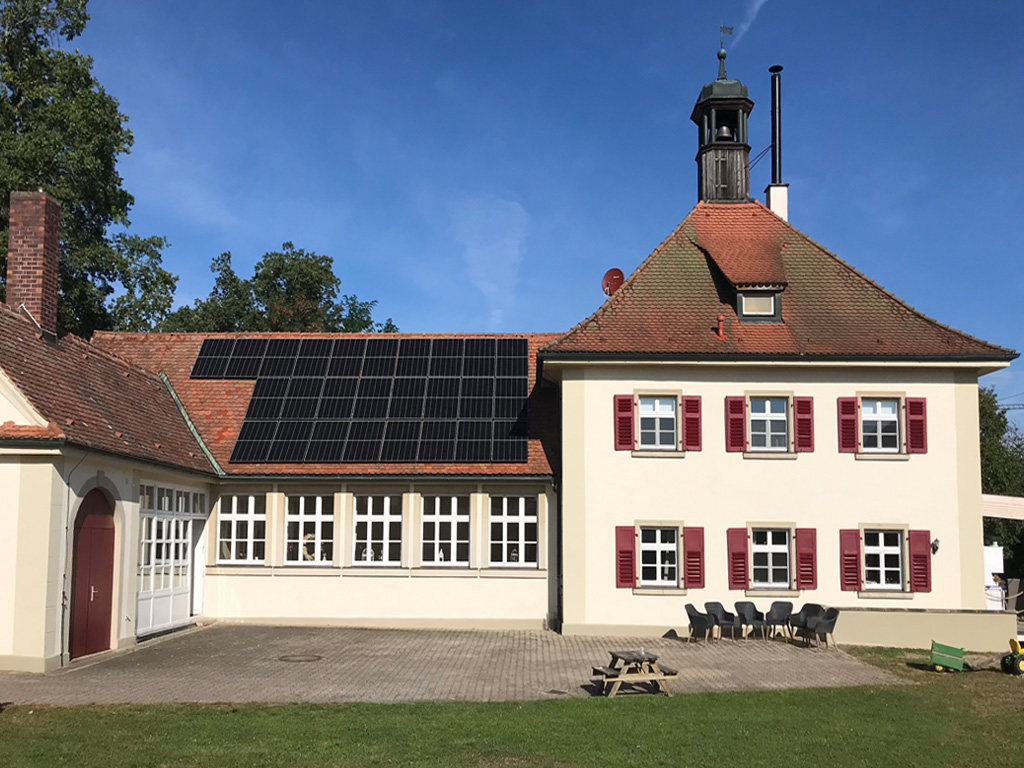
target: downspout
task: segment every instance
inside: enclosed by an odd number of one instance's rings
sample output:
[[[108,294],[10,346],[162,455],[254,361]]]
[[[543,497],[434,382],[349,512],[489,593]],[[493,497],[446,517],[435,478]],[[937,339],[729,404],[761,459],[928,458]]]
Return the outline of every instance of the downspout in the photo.
[[[191,433],[207,459],[219,477],[225,475],[223,470],[206,445],[184,407],[165,373],[160,372],[159,377],[172,398]]]

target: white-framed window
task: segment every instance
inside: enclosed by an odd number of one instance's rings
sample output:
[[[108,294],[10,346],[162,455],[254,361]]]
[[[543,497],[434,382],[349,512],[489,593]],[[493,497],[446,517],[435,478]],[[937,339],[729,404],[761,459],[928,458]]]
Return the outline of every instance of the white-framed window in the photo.
[[[402,496],[361,495],[355,497],[354,521],[355,525],[353,563],[357,565],[392,566],[400,566],[402,553]]]
[[[789,589],[791,585],[790,570],[790,531],[785,529],[754,528],[752,532],[752,585],[757,588],[776,588]]]
[[[861,398],[861,450],[865,452],[900,452],[900,400],[896,398]]]
[[[740,292],[740,307],[741,315],[752,316],[773,316],[776,314],[775,307],[775,294],[761,292],[753,293],[746,293]]]
[[[673,396],[639,396],[639,449],[644,450],[678,450],[677,425],[677,399]]]
[[[784,452],[789,450],[789,416],[788,397],[750,397],[749,447],[751,451],[777,451]]]
[[[490,565],[495,566],[524,567],[536,567],[538,563],[538,517],[536,496],[490,496]]]
[[[334,534],[334,495],[287,495],[285,501],[286,542],[285,549],[285,562],[289,564],[314,565],[331,564],[333,560]]]
[[[423,495],[422,500],[422,547],[421,562],[425,565],[450,566],[469,566],[470,534],[469,496],[433,496]]]
[[[865,566],[864,573],[864,589],[879,589],[902,590],[904,585],[902,564],[903,558],[903,532],[899,530],[865,530],[863,534]]]
[[[649,587],[675,588],[679,586],[678,560],[678,542],[679,538],[678,527],[641,527],[639,548],[640,554],[640,572],[639,585]]]
[[[251,495],[226,495],[221,497],[218,515],[218,563],[263,563],[265,558],[266,524],[266,497],[262,493]]]

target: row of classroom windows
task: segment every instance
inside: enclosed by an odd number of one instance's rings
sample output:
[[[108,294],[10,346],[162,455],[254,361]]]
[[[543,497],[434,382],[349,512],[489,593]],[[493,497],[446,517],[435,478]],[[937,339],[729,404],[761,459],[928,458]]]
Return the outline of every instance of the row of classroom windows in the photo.
[[[336,550],[339,543],[335,519],[335,499],[333,495],[285,495],[285,563],[289,565],[312,565],[329,566],[344,560]],[[361,566],[402,567],[403,537],[409,535],[403,516],[401,495],[355,495],[353,499],[352,564]],[[419,532],[420,564],[425,566],[468,567],[470,563],[471,524],[470,495],[421,495]],[[494,567],[538,567],[539,530],[536,496],[491,496],[488,501],[488,563]],[[219,498],[217,562],[224,564],[263,564],[266,560],[267,525],[266,497],[262,495],[226,495]]]
[[[931,590],[931,547],[929,531],[911,531],[892,529],[840,530],[840,584],[842,590],[877,590],[926,592]],[[752,527],[727,529],[729,589],[797,590],[817,588],[817,529]],[[704,587],[704,528],[641,524],[616,527],[616,586],[667,589]]]
[[[814,404],[812,396],[749,395],[725,397],[725,439],[727,451],[780,452],[810,452],[814,450]],[[926,401],[921,397],[838,397],[837,406],[839,452],[894,453],[927,453]],[[699,451],[702,446],[702,397],[697,395],[642,393],[637,395],[618,395],[614,397],[614,436],[616,450]]]

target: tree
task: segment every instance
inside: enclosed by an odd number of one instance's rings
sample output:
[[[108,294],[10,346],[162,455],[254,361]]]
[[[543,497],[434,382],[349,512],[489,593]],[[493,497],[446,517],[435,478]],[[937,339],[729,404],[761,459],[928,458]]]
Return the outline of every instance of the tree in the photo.
[[[231,255],[228,251],[213,259],[210,270],[215,274],[214,288],[208,297],[172,312],[161,327],[167,331],[212,332],[308,331],[335,332],[397,331],[390,317],[383,323],[374,322],[371,315],[377,301],[359,301],[355,295],[339,294],[341,280],[334,274],[332,257],[295,248],[291,242],[285,242],[281,251],[267,252],[256,265],[253,277],[246,281],[238,277],[231,265]]]
[[[170,309],[176,278],[162,268],[160,251],[166,244],[162,238],[110,233],[111,229],[126,228],[133,199],[124,189],[115,165],[120,155],[128,153],[134,140],[116,100],[91,76],[92,58],[52,46],[57,37],[69,42],[81,34],[88,19],[87,0],[0,0],[0,279],[5,277],[10,191],[43,189],[62,203],[59,330],[89,337],[98,328],[144,329],[163,318]],[[124,295],[110,301],[118,285],[125,289]]]
[[[982,493],[1013,496],[1024,496],[1024,435],[1008,421],[1005,409],[999,409],[994,388],[979,388],[979,415],[982,489]],[[1024,525],[1019,521],[996,518],[984,518],[984,535],[986,544],[997,542],[1004,547],[1006,573],[1024,576]]]

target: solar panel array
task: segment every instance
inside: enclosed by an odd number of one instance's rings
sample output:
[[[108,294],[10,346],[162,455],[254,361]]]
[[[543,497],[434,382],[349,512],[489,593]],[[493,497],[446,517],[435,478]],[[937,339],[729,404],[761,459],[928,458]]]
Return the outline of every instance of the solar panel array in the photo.
[[[236,463],[509,462],[527,461],[528,340],[519,338],[370,338],[326,339],[205,339],[192,369],[192,379],[257,379],[246,416],[229,461]]]

